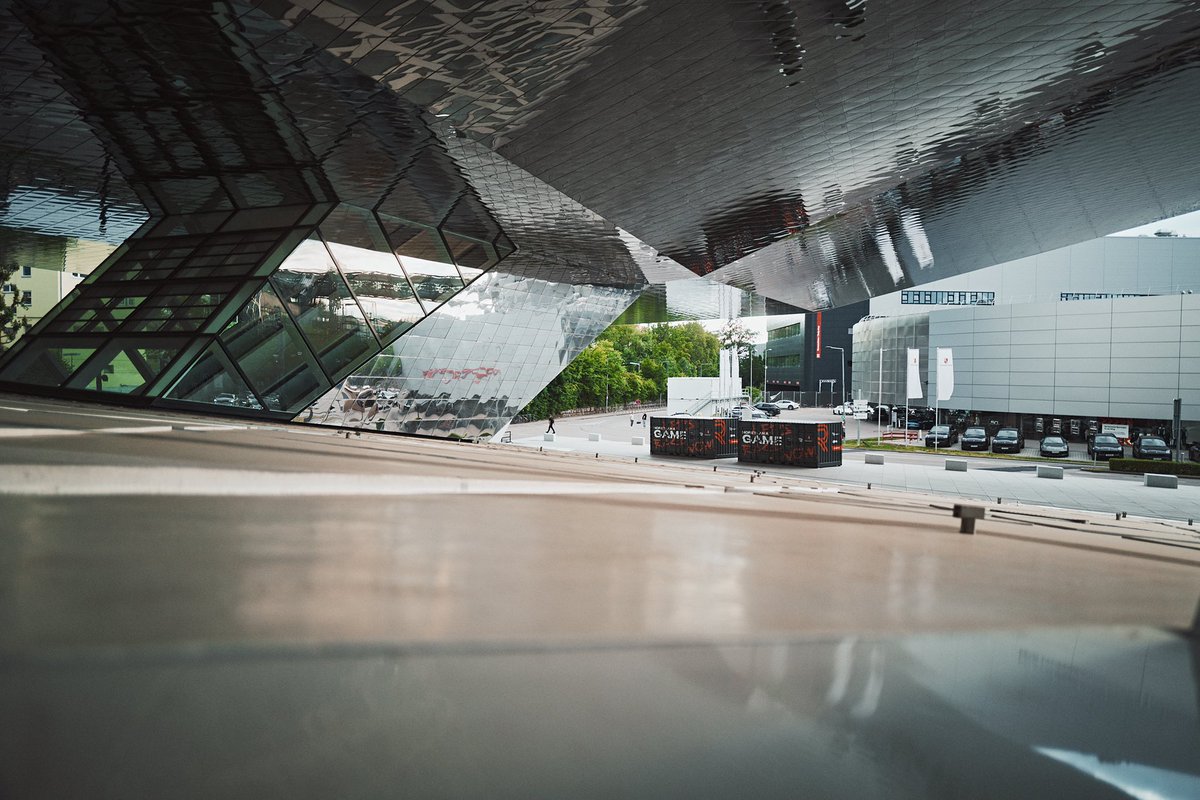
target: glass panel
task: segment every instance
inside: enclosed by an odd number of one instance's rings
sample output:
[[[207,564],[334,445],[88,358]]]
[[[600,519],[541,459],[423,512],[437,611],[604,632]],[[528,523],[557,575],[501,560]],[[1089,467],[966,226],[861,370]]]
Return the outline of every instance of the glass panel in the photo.
[[[380,214],[379,218],[390,243],[406,272],[414,289],[428,312],[462,288],[462,280],[436,230],[418,225],[409,221]]]
[[[0,375],[4,380],[43,386],[60,386],[89,358],[97,351],[100,340],[89,338],[86,345],[82,342],[77,346],[58,344],[51,342],[33,342],[21,352],[15,360]]]
[[[279,297],[283,300],[327,372],[333,376],[380,347],[322,241],[315,235],[300,244],[272,277],[271,281]]]
[[[165,395],[169,399],[209,404],[219,406],[259,409],[261,404],[238,374],[222,349],[214,342]]]
[[[321,389],[327,382],[275,292],[268,284],[240,310],[220,336],[228,351],[269,409],[275,410],[290,409]]]
[[[230,282],[198,282],[190,281],[174,283],[162,289],[140,305],[126,329],[129,332],[180,332],[197,330],[224,302],[229,293],[237,289],[237,284]]]
[[[492,267],[499,261],[499,257],[492,245],[488,243],[464,237],[443,229],[443,235],[452,253],[455,263],[462,269],[464,279],[471,280],[483,271]],[[467,275],[468,269],[473,274]]]
[[[449,253],[436,229],[380,213],[379,218],[392,251],[400,255],[442,263],[450,263]]]
[[[180,215],[165,218],[154,227],[146,236],[164,237],[193,234],[200,234],[215,231],[231,214],[227,211],[211,212]]]
[[[330,252],[381,340],[386,341],[394,338],[421,319],[425,312],[385,238],[370,213],[347,206],[342,206],[332,212],[320,229]]]
[[[400,260],[417,294],[425,303],[426,307],[440,304],[463,288],[463,282],[456,268],[451,264],[434,262],[401,255]]]
[[[131,393],[143,385],[147,381],[124,351],[118,351],[114,358],[97,373],[95,377],[85,388],[101,391],[125,394]]]

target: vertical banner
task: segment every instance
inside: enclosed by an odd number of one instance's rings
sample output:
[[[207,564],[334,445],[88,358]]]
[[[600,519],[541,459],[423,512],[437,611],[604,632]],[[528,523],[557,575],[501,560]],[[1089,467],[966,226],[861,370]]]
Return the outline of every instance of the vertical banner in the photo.
[[[937,398],[938,402],[950,399],[954,390],[954,374],[952,348],[937,348]]]
[[[822,351],[822,312],[818,311],[816,314],[815,341],[815,357],[820,360]]]
[[[919,349],[915,349],[909,348],[907,352],[907,398],[919,398],[923,397],[922,385],[920,376],[919,363]]]

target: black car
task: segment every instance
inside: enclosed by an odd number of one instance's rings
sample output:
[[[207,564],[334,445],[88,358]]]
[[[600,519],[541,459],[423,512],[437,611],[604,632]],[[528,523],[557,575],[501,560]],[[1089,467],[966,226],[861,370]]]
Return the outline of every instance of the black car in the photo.
[[[1039,455],[1042,457],[1067,457],[1069,454],[1069,447],[1065,439],[1060,436],[1045,436],[1041,441],[1039,448]]]
[[[755,407],[773,417],[781,414],[782,409],[774,403],[768,402],[760,402],[754,405]]]
[[[1138,459],[1146,459],[1171,461],[1171,451],[1163,439],[1153,436],[1141,436],[1133,445],[1133,458]]]
[[[1190,444],[1188,451],[1189,459],[1195,462],[1200,462],[1200,442]]]
[[[1107,460],[1113,458],[1121,458],[1124,454],[1124,449],[1117,437],[1111,434],[1097,433],[1090,437],[1087,446],[1087,453],[1089,457],[1099,460]]]
[[[988,450],[991,443],[991,438],[983,427],[968,427],[963,434],[961,438],[961,449],[965,451],[968,450]]]
[[[1017,428],[1001,428],[995,435],[992,440],[991,447],[993,453],[1020,453],[1024,448],[1024,440],[1023,435]]]
[[[955,443],[958,439],[957,433],[949,425],[938,425],[933,427],[925,437],[925,446],[930,447],[946,447]]]

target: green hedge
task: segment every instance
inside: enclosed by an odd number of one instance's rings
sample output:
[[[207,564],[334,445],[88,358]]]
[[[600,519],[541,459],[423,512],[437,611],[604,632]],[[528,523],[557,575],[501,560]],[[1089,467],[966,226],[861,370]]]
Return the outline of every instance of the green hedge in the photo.
[[[1169,462],[1140,459],[1115,458],[1108,461],[1110,470],[1119,472],[1169,474],[1200,477],[1200,462]]]

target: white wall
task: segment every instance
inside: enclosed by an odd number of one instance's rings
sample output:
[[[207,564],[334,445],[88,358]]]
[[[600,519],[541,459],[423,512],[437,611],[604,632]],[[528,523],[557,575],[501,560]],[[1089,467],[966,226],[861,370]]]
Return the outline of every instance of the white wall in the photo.
[[[1087,292],[1171,294],[1189,290],[1200,294],[1200,238],[1105,237],[914,287],[921,290],[983,291],[996,292],[996,305],[1059,301],[1060,292]],[[902,305],[899,291],[870,300],[870,314],[888,316],[926,312],[949,307],[929,305]]]
[[[1173,296],[1020,304],[938,310],[930,313],[927,364],[934,364],[935,347],[953,347],[955,367],[955,393],[942,407],[1067,416],[1092,416],[1171,419],[1173,398],[1182,397],[1184,419],[1200,419],[1200,294]],[[928,370],[930,393],[935,392],[935,369]]]

